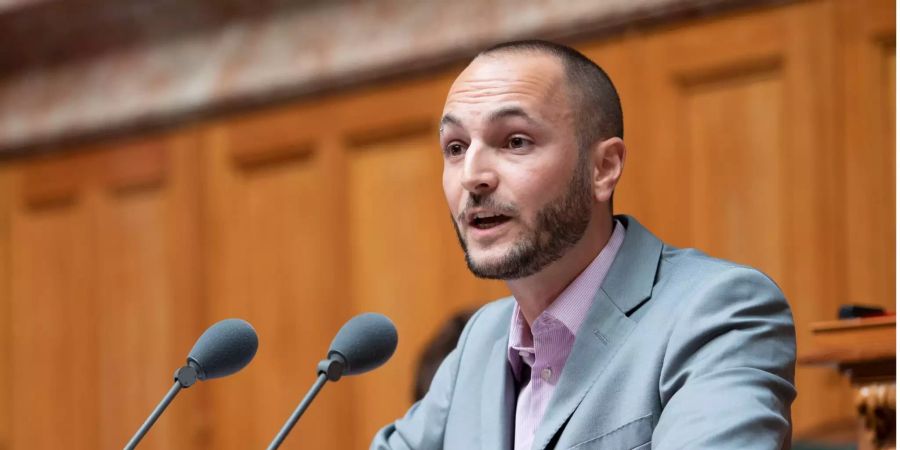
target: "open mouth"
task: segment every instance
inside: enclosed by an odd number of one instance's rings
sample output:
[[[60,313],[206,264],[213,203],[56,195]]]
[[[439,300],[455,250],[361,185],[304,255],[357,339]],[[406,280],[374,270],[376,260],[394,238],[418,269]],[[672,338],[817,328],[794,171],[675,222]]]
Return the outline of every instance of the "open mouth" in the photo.
[[[500,214],[478,214],[471,220],[469,224],[471,227],[483,230],[493,228],[509,221],[511,217]]]

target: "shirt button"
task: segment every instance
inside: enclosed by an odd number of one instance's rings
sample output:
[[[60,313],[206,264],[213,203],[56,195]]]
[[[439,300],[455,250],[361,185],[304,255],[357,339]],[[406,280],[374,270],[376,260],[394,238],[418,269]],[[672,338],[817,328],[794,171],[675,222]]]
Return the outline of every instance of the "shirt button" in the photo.
[[[543,381],[548,382],[549,382],[552,375],[552,369],[549,367],[545,367],[541,372],[541,377]]]

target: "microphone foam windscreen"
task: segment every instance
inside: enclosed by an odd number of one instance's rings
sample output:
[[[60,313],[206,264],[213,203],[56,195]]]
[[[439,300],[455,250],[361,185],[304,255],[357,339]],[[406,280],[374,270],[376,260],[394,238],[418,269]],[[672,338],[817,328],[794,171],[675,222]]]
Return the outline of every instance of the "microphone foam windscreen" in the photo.
[[[194,362],[199,368],[198,378],[202,380],[223,377],[235,373],[247,365],[255,356],[258,346],[258,337],[252,326],[246,321],[239,319],[225,319],[211,326],[201,335],[189,353],[188,362]]]
[[[393,323],[386,316],[375,313],[364,313],[349,320],[339,331],[332,342],[328,353],[329,359],[336,353],[344,359],[345,367],[343,375],[354,375],[366,372],[374,369],[385,363],[393,354],[397,346],[398,340],[397,331]]]

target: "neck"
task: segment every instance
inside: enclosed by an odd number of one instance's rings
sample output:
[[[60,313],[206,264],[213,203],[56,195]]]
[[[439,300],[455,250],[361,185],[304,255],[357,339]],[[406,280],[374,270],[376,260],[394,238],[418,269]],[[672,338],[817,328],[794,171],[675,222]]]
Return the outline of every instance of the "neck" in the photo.
[[[516,300],[525,319],[530,326],[537,317],[552,304],[565,288],[575,280],[596,257],[608,242],[613,230],[613,218],[607,213],[593,216],[583,237],[559,259],[531,276],[507,281],[507,285]]]

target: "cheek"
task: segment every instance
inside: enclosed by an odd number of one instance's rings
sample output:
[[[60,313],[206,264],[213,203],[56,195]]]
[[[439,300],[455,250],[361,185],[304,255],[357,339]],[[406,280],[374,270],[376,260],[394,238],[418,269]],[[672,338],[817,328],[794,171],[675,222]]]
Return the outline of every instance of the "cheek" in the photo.
[[[456,176],[455,171],[446,167],[445,166],[443,173],[442,181],[444,194],[449,208],[451,212],[455,217],[459,211],[459,198],[462,192],[462,187]]]
[[[515,193],[516,200],[520,207],[530,215],[534,215],[538,209],[543,208],[547,203],[558,199],[560,194],[567,188],[571,175],[564,167],[558,167],[551,165],[536,167],[507,174],[507,186],[508,190]]]

